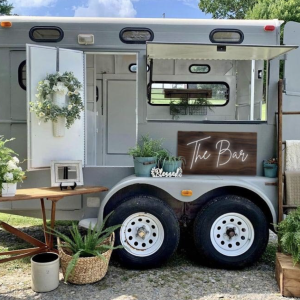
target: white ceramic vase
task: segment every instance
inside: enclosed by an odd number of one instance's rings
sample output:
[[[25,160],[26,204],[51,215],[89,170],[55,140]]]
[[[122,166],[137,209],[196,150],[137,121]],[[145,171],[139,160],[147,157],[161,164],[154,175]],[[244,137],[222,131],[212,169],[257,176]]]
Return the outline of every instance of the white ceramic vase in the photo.
[[[17,187],[17,183],[2,183],[2,197],[11,197],[15,196]]]
[[[59,258],[58,254],[50,252],[38,254],[31,258],[31,269],[32,281],[31,288],[36,292],[48,292],[53,290],[57,288],[59,284]]]
[[[53,135],[56,137],[63,137],[65,134],[65,125],[66,121],[65,117],[58,117],[57,120],[57,122],[53,122]],[[53,100],[54,104],[55,104],[61,108],[65,106],[66,106],[66,94],[63,92],[57,92],[53,93]]]

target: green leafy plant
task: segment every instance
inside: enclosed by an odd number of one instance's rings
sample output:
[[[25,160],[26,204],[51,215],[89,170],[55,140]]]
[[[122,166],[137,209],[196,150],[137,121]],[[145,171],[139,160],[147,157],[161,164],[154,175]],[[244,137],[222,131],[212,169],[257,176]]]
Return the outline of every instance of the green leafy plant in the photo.
[[[74,75],[72,72],[65,72],[61,75],[62,74],[58,73],[47,75],[46,79],[39,82],[38,84],[36,97],[38,100],[30,103],[30,111],[35,113],[37,117],[45,122],[50,120],[56,122],[58,117],[66,117],[66,127],[69,128],[74,123],[76,119],[80,119],[80,114],[84,107],[80,92],[82,85]],[[64,107],[60,107],[52,101],[52,93],[59,92],[68,95],[68,104]]]
[[[293,259],[294,264],[299,263],[300,263],[300,207],[288,215],[285,220],[282,221],[278,226],[278,231],[279,243],[283,252],[284,252],[291,255]]]
[[[146,136],[142,136],[139,142],[136,146],[137,147],[131,148],[129,149],[128,154],[134,157],[156,157],[162,154],[164,149],[163,149],[162,145],[163,139],[158,139],[156,140],[149,137],[149,135],[144,135]]]
[[[174,156],[168,152],[167,151],[167,155],[161,156],[159,158],[159,166],[162,167],[163,167],[165,163],[176,163],[180,161],[184,164],[186,163],[184,162],[186,162],[184,157],[182,156]]]
[[[105,244],[106,239],[111,236],[114,231],[121,227],[121,225],[117,225],[105,228],[105,223],[112,213],[108,214],[99,228],[97,226],[92,230],[90,225],[86,235],[82,236],[77,225],[73,223],[71,230],[70,228],[71,237],[68,236],[54,229],[49,233],[54,235],[60,238],[64,243],[59,244],[58,246],[66,249],[72,254],[72,258],[68,265],[66,271],[65,280],[66,282],[69,276],[76,266],[77,262],[80,257],[92,257],[96,256],[101,259],[106,260],[106,259],[102,254],[107,251],[111,249],[116,249],[123,248],[123,246],[118,246],[114,247],[110,245]]]
[[[17,157],[18,154],[16,153],[10,148],[6,146],[6,143],[10,142],[15,139],[13,138],[4,140],[4,136],[0,136],[0,186],[2,190],[2,184],[5,183],[13,183],[22,182],[25,177],[25,173],[19,165],[19,160]]]

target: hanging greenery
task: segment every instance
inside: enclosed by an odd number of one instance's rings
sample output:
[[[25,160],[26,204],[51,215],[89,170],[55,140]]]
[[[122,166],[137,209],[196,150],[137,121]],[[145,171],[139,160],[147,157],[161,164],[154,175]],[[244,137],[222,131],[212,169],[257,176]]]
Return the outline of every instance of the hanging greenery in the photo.
[[[30,111],[36,113],[37,117],[45,122],[50,120],[56,122],[58,117],[66,117],[66,127],[69,128],[74,123],[76,119],[80,119],[80,114],[84,107],[80,92],[82,85],[74,75],[73,72],[64,72],[62,75],[58,72],[54,74],[49,74],[46,78],[38,83],[37,92],[36,96],[38,100],[30,103]],[[60,107],[53,102],[52,96],[55,92],[63,93],[67,95],[68,102],[65,107]]]

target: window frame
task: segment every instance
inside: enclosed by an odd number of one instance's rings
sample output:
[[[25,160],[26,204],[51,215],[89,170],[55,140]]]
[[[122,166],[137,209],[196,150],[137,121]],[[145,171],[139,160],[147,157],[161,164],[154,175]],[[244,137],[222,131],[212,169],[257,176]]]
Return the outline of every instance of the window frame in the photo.
[[[241,44],[244,40],[244,35],[242,31],[238,29],[217,28],[215,29],[214,29],[210,32],[209,37],[210,41],[215,44]],[[238,42],[232,41],[215,41],[213,37],[214,34],[218,32],[234,32],[239,34],[240,36],[240,40]]]
[[[227,82],[219,81],[203,81],[199,82],[181,81],[152,81],[148,83],[147,88],[147,92],[148,104],[154,106],[170,106],[170,104],[155,104],[151,103],[151,90],[152,92],[151,84],[173,84],[171,83],[178,84],[219,84],[223,84],[227,87],[228,91],[228,96],[226,101],[224,104],[216,105],[211,105],[211,107],[223,107],[227,105],[229,103],[230,99],[230,88],[228,83]],[[208,105],[203,105],[206,106]]]
[[[206,64],[191,64],[189,67],[189,72],[192,74],[208,74],[211,70],[211,69],[210,65]],[[208,71],[206,72],[193,72],[192,73],[191,68],[195,66],[199,67],[197,66],[207,67],[208,69]]]
[[[151,41],[153,41],[154,37],[154,33],[150,28],[132,27],[126,27],[122,29],[119,34],[119,37],[122,42],[126,44],[146,44],[146,42]],[[133,41],[125,40],[123,37],[124,32],[126,32],[127,31],[146,31],[150,33],[150,38],[149,40],[137,41]]]
[[[18,68],[18,81],[19,85],[22,89],[26,91],[26,85],[24,85],[23,80],[22,74],[23,72],[23,67],[26,66],[26,60],[23,60],[20,64]]]
[[[41,43],[46,42],[58,43],[59,42],[64,38],[64,34],[63,30],[59,27],[55,26],[35,26],[31,28],[29,32],[29,36],[32,41]],[[35,39],[33,35],[34,31],[39,30],[39,29],[44,30],[56,30],[60,33],[60,37],[59,38],[54,40],[55,39]]]

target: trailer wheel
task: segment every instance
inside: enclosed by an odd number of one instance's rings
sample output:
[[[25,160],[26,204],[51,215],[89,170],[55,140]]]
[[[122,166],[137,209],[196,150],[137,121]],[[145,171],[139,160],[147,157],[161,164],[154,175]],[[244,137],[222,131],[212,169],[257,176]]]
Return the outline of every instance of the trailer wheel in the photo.
[[[174,212],[166,203],[156,198],[148,196],[136,196],[117,207],[108,221],[108,226],[122,224],[121,228],[116,233],[116,245],[121,245],[125,248],[114,251],[122,264],[130,268],[149,268],[157,266],[165,261],[176,251],[179,241],[180,234],[178,221]]]
[[[258,260],[264,251],[267,245],[269,236],[268,224],[265,216],[259,207],[246,198],[235,196],[221,196],[210,201],[198,214],[195,220],[194,227],[194,239],[196,248],[201,256],[201,260],[214,267],[229,268],[241,268],[251,264]]]

